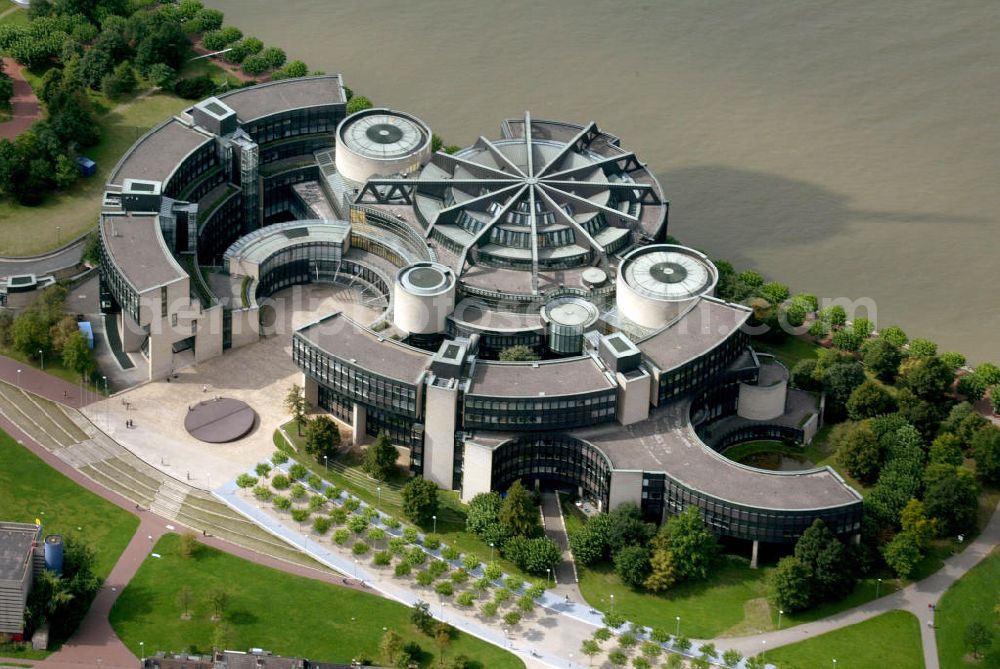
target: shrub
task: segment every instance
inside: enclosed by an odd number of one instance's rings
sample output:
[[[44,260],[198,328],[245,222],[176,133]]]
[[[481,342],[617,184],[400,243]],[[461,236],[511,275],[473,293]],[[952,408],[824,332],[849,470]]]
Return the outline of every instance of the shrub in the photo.
[[[433,583],[434,579],[434,575],[427,570],[423,570],[416,573],[416,582],[421,586],[427,587]]]
[[[226,27],[208,32],[203,35],[202,41],[205,48],[213,50],[219,50],[242,38],[243,34],[239,29],[231,26]]]
[[[271,479],[271,484],[275,489],[280,490],[284,490],[290,487],[291,483],[288,477],[283,474],[277,474]]]
[[[419,538],[418,533],[414,528],[408,527],[403,530],[402,536],[407,543],[415,544],[418,543]]]
[[[612,629],[616,629],[624,625],[626,621],[622,614],[611,612],[607,612],[602,618],[603,624]]]
[[[385,531],[380,528],[374,527],[370,527],[367,531],[366,536],[369,541],[376,544],[385,540]]]
[[[513,592],[517,592],[522,588],[524,584],[523,580],[517,577],[512,576],[508,576],[504,582],[504,586],[508,589]]]
[[[315,474],[310,474],[307,479],[308,485],[314,489],[318,490],[322,489],[323,484],[323,480],[319,475]]]
[[[259,500],[267,502],[271,500],[273,494],[270,488],[262,485],[254,487],[253,492],[254,496]]]
[[[348,102],[346,112],[349,115],[364,110],[372,108],[374,105],[366,96],[358,96],[356,95]]]
[[[412,547],[407,553],[405,558],[407,562],[414,566],[422,564],[426,561],[427,557],[423,550],[418,547]]]
[[[356,511],[360,506],[360,501],[356,498],[352,497],[348,497],[343,503],[344,508],[351,512]]]
[[[521,569],[530,574],[543,575],[547,573],[547,569],[552,569],[561,560],[561,552],[558,546],[548,537],[527,538],[519,535],[510,540],[504,548],[505,555]]]
[[[340,507],[335,507],[330,510],[328,515],[333,523],[337,525],[343,525],[346,521],[347,514],[346,510]]]
[[[513,596],[512,592],[506,588],[499,588],[494,594],[493,601],[500,605],[510,600]]]
[[[322,535],[327,533],[331,526],[331,522],[329,518],[320,516],[313,520],[313,530],[318,534]]]
[[[291,515],[293,519],[297,522],[304,522],[310,517],[311,513],[308,509],[296,508],[291,511]]]
[[[193,100],[199,100],[214,94],[217,88],[215,82],[207,75],[193,77],[180,79],[174,83],[173,90],[176,95],[183,98]]]
[[[241,488],[245,489],[254,487],[258,482],[258,478],[246,473],[244,473],[239,475],[236,479],[236,484]]]
[[[405,539],[399,537],[390,538],[388,550],[395,555],[401,555],[405,553],[407,545]]]
[[[451,597],[454,593],[454,585],[449,581],[442,581],[435,586],[435,591],[439,596],[446,597]]]
[[[357,541],[352,547],[352,553],[358,556],[363,555],[369,552],[370,548],[368,544],[363,541]]]
[[[339,529],[334,532],[333,537],[333,541],[338,545],[345,545],[349,539],[351,535],[349,531],[345,529]]]
[[[613,634],[609,628],[605,627],[604,628],[600,628],[594,631],[592,635],[594,639],[600,642],[606,641],[612,638]]]
[[[271,462],[275,465],[280,465],[288,462],[288,455],[282,451],[278,450],[279,451],[275,451],[271,457]]]
[[[275,507],[281,510],[287,510],[291,508],[292,504],[291,499],[286,496],[280,495],[275,495],[273,499],[273,503]]]
[[[464,607],[471,607],[474,602],[474,596],[472,592],[465,591],[461,593],[457,596],[455,600],[457,605]]]
[[[386,516],[382,518],[382,522],[385,527],[392,530],[398,530],[401,526],[401,522],[394,517],[390,516]]]
[[[389,566],[392,560],[392,554],[388,551],[378,551],[374,556],[373,561],[375,565],[380,567]]]
[[[368,526],[367,522],[363,517],[356,515],[352,515],[347,522],[347,528],[355,534],[362,534]]]
[[[305,479],[309,473],[308,469],[300,463],[295,463],[289,468],[289,473],[291,478],[297,480]]]
[[[492,562],[484,568],[484,576],[491,581],[497,581],[502,575],[502,570],[496,562]]]
[[[291,486],[290,496],[297,501],[305,499],[307,492],[305,486],[300,483],[296,483]]]
[[[271,465],[266,462],[261,462],[256,465],[255,470],[256,474],[261,477],[267,477],[271,470]]]
[[[449,569],[447,563],[436,559],[431,559],[428,569],[436,578],[446,573]]]
[[[431,534],[426,536],[424,540],[424,546],[429,550],[437,550],[441,545],[441,541],[440,536]]]
[[[533,610],[535,605],[534,600],[530,597],[525,595],[518,598],[517,602],[517,606],[520,611],[525,614],[529,613]]]
[[[503,617],[504,623],[509,626],[513,627],[519,624],[522,617],[520,613],[515,611],[507,612]]]
[[[401,577],[410,576],[412,568],[408,562],[404,561],[397,564],[394,571],[396,577]]]
[[[469,571],[472,571],[478,568],[481,564],[479,559],[473,554],[466,554],[462,559],[462,563],[464,568]]]
[[[447,546],[441,550],[442,557],[448,560],[458,560],[461,556],[461,552],[456,548],[452,546]]]
[[[469,576],[468,572],[460,568],[451,573],[451,577],[452,581],[457,584],[464,584],[469,580]]]
[[[533,599],[537,599],[541,597],[544,593],[546,588],[545,584],[539,582],[534,583],[525,591],[525,595],[530,597]]]
[[[380,519],[380,515],[378,511],[372,507],[367,506],[360,509],[360,515],[364,518],[370,523],[372,523],[378,519]]]
[[[494,617],[497,613],[498,608],[496,603],[492,601],[488,601],[483,603],[480,607],[480,611],[484,617],[489,618]]]
[[[323,493],[328,499],[332,500],[336,500],[340,498],[342,491],[339,487],[334,486],[330,486],[325,489]]]
[[[309,498],[309,503],[308,505],[311,511],[319,511],[326,503],[326,499],[321,495],[314,495]]]

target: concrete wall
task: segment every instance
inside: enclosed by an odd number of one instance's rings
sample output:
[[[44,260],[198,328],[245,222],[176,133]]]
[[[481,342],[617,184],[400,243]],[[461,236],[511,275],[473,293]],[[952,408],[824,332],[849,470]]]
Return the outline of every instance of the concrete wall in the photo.
[[[739,416],[751,420],[771,420],[784,414],[787,394],[787,381],[780,381],[770,386],[760,386],[741,383],[739,390],[738,407],[737,412]]]
[[[301,384],[305,400],[310,407],[318,407],[318,384],[315,380],[303,373],[301,376],[302,378]]]
[[[358,403],[354,403],[352,414],[352,420],[353,426],[352,439],[353,445],[360,445],[366,437],[367,415],[367,408],[362,404]]]
[[[609,508],[603,511],[612,511],[620,505],[629,502],[639,505],[641,501],[643,471],[612,470],[609,499]]]
[[[131,352],[138,352],[146,336],[145,332],[132,318],[128,313],[122,312],[118,321],[119,335],[124,351]]]
[[[457,400],[458,396],[457,383],[454,379],[449,379],[444,387],[433,384],[426,385],[426,397],[424,423],[423,476],[445,489],[451,489],[453,484],[454,452]]]
[[[643,374],[637,378],[628,379],[624,374],[619,373],[615,376],[619,386],[617,409],[617,420],[623,425],[628,425],[648,419],[650,406],[649,399],[651,376],[644,370],[640,370]]]
[[[802,427],[803,431],[803,444],[809,444],[814,439],[819,428],[819,414],[813,414]]]
[[[251,344],[257,343],[260,339],[259,307],[235,310],[231,311],[232,319],[232,348],[234,349]]]
[[[461,494],[462,501],[467,503],[477,494],[491,491],[492,463],[493,449],[468,441],[464,445],[463,478]]]
[[[198,320],[195,344],[195,357],[197,364],[223,354],[223,307],[220,303],[209,309],[202,312],[202,316]]]

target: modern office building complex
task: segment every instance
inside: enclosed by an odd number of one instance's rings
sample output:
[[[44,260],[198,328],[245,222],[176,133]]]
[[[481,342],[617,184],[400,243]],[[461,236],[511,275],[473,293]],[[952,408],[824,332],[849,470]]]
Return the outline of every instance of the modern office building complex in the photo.
[[[656,177],[616,138],[596,127],[524,118],[506,120],[497,139],[482,138],[454,154],[431,153],[428,125],[411,115],[382,108],[345,117],[340,78],[322,77],[270,83],[204,101],[146,135],[115,170],[101,223],[105,251],[102,277],[110,312],[120,309],[123,342],[148,352],[151,378],[164,375],[192,348],[196,362],[271,333],[261,302],[279,289],[304,282],[346,282],[362,287],[378,313],[366,323],[335,312],[295,332],[292,355],[303,373],[307,399],[351,426],[357,443],[383,432],[408,454],[411,470],[469,499],[477,493],[509,486],[514,480],[571,488],[606,509],[634,501],[651,520],[696,505],[717,534],[755,541],[791,543],[818,517],[844,537],[859,533],[862,498],[829,468],[774,473],[740,465],[720,455],[727,446],[756,438],[809,441],[819,425],[817,399],[788,387],[788,370],[754,351],[744,328],[751,310],[714,298],[718,270],[703,253],[667,242],[668,206]],[[537,360],[502,362],[500,353],[513,347]],[[205,283],[198,267],[217,268]]]

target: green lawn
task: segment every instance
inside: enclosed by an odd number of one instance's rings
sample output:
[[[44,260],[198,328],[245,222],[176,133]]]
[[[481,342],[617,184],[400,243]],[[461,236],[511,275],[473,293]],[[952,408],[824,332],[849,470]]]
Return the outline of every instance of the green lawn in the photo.
[[[64,367],[58,355],[53,354],[45,358],[44,372],[78,386],[80,385],[80,375],[74,371]],[[22,362],[26,366],[40,368],[40,361],[29,357],[11,348],[0,345],[0,355]],[[103,382],[95,384],[91,381],[87,385],[90,392],[104,394]]]
[[[773,355],[790,370],[802,359],[816,358],[823,348],[817,344],[800,339],[797,337],[789,336],[779,343],[770,342],[759,338],[753,338],[751,344],[756,351]]]
[[[994,549],[991,555],[974,568],[950,588],[941,599],[936,608],[937,641],[940,665],[944,669],[958,669],[967,667],[1000,668],[1000,636],[997,625],[1000,620],[1000,615],[995,608],[1000,604],[1000,549]],[[983,660],[975,663],[966,659],[967,650],[964,644],[965,627],[974,620],[984,623],[993,633],[993,644]]]
[[[127,149],[148,129],[190,105],[189,101],[170,95],[159,93],[120,106],[99,116],[102,129],[102,140],[97,146],[84,150],[83,154],[95,160],[98,166],[97,174],[79,181],[65,193],[49,197],[38,207],[23,207],[7,197],[0,201],[0,255],[28,255],[47,251],[82,234],[96,225],[104,184],[114,166]]]
[[[96,555],[96,573],[103,578],[107,576],[139,526],[136,517],[83,488],[53,469],[5,433],[0,433],[0,519],[17,522],[33,522],[37,519],[43,521],[45,532],[83,538],[94,550]],[[58,648],[58,642],[53,642],[49,652],[28,650],[23,651],[3,650],[2,655],[40,660]]]
[[[9,0],[0,1],[0,14],[4,14],[0,19],[0,24],[24,25],[28,23],[28,16],[27,11]]]
[[[409,608],[377,596],[277,571],[201,545],[193,558],[180,557],[178,535],[165,535],[154,548],[163,558],[147,558],[109,614],[113,628],[128,647],[138,654],[141,640],[148,655],[160,650],[210,650],[214,624],[210,619],[212,608],[206,594],[223,587],[230,597],[224,616],[231,630],[227,645],[232,648],[262,647],[279,654],[344,663],[361,656],[378,663],[378,644],[385,628],[395,629],[405,640],[418,643],[424,651],[421,666],[428,667],[436,661],[437,648],[433,640],[416,630],[409,622]],[[512,654],[469,635],[459,634],[447,651],[445,660],[459,653],[469,656],[479,668],[518,669],[524,664]],[[194,593],[191,620],[182,620],[177,596],[183,586],[189,586]]]
[[[139,522],[135,516],[83,488],[53,469],[5,433],[0,432],[0,497],[0,519],[19,522],[33,522],[36,518],[42,520],[46,532],[82,537],[91,545],[96,554],[96,571],[101,578],[107,575],[134,534]]]
[[[811,669],[834,666],[832,660],[837,659],[836,667],[846,669],[920,669],[924,667],[918,619],[911,614],[903,611],[892,611],[858,624],[853,625],[800,642],[766,652],[766,660],[782,669]]]
[[[407,477],[401,470],[394,479],[382,484],[382,494],[378,493],[379,484],[362,472],[356,457],[338,456],[338,464],[347,466],[337,471],[332,460],[328,472],[322,463],[304,452],[304,439],[297,436],[294,422],[289,422],[282,427],[296,444],[296,451],[291,451],[292,455],[316,473],[380,510],[393,516],[404,522],[408,522],[402,510],[402,502],[399,489]],[[436,528],[444,543],[455,547],[463,553],[477,554],[481,562],[488,562],[492,553],[495,561],[508,573],[527,579],[533,579],[510,562],[501,558],[498,551],[491,551],[490,547],[474,535],[465,531],[466,521],[466,506],[461,502],[457,491],[438,490],[439,508]],[[275,446],[289,450],[280,432],[276,431],[274,436]],[[432,532],[434,524],[430,523],[419,528],[424,532]]]

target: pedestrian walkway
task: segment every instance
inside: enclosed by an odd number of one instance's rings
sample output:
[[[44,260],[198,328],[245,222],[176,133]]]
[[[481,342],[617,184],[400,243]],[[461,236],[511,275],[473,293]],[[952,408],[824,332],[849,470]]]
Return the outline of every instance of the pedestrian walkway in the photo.
[[[576,569],[570,549],[562,511],[559,492],[544,492],[542,496],[541,510],[545,535],[560,548],[562,560],[556,565],[554,577],[557,585],[554,590],[557,594],[571,601],[584,602],[579,588]]]
[[[11,100],[12,119],[0,124],[0,138],[13,139],[23,132],[29,129],[34,121],[42,117],[41,107],[38,99],[30,85],[24,77],[21,66],[13,58],[5,57],[3,63],[5,71],[12,79],[13,89]]]
[[[899,609],[913,613],[920,622],[921,635],[926,669],[939,669],[939,663],[934,626],[927,625],[934,620],[929,614],[948,588],[988,555],[1000,542],[1000,505],[998,505],[980,536],[960,553],[945,560],[942,568],[927,578],[894,593],[821,620],[777,631],[745,637],[715,640],[719,647],[736,649],[746,654],[758,653],[763,641],[769,649],[793,643],[864,621],[886,612]]]

